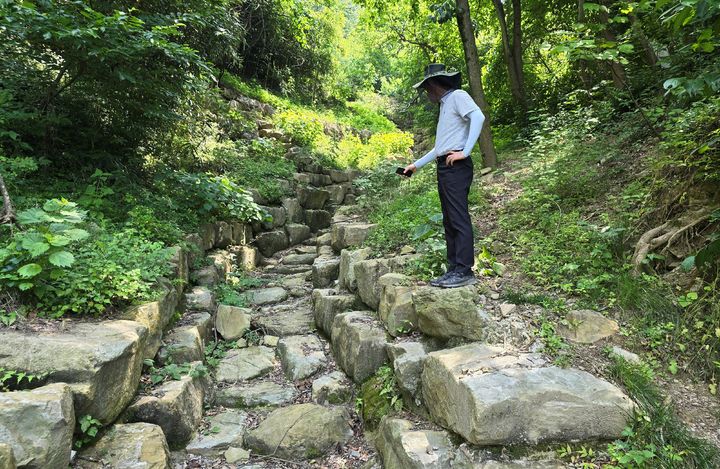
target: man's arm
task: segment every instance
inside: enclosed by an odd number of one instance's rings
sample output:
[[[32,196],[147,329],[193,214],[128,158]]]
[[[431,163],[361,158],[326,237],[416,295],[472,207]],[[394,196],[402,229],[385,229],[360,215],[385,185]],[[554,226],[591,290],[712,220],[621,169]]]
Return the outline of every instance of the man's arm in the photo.
[[[484,114],[478,108],[467,115],[470,120],[470,126],[467,140],[463,150],[464,156],[469,157],[480,135],[485,119]]]
[[[431,161],[436,157],[436,149],[434,148],[424,156],[413,163],[405,167],[405,171],[407,172],[409,171],[414,173],[418,169],[425,165]]]

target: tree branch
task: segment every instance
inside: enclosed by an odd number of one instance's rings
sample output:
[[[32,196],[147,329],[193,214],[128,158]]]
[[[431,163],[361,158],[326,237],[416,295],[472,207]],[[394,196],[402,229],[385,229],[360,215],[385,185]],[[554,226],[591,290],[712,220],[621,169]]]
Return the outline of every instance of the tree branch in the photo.
[[[416,39],[415,40],[407,38],[404,33],[400,30],[394,30],[400,40],[403,42],[417,46],[421,49],[430,62],[437,56],[437,48],[428,43],[422,42]]]

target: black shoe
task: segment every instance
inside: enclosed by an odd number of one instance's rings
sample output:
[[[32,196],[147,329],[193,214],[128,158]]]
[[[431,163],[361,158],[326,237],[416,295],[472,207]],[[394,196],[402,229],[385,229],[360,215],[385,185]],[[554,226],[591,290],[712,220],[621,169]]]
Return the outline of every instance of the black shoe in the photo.
[[[428,283],[432,286],[436,287],[440,286],[441,283],[449,278],[454,272],[453,271],[449,271],[439,277],[433,279]]]
[[[476,284],[477,281],[475,277],[472,273],[464,274],[453,272],[447,279],[439,283],[439,286],[443,288],[453,288]]]

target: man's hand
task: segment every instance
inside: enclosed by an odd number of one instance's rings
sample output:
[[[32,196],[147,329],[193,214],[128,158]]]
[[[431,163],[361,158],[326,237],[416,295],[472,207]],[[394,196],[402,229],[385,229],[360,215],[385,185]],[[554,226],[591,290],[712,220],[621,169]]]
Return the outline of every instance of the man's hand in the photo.
[[[415,165],[416,164],[410,164],[405,167],[404,170],[405,173],[410,173],[414,174],[416,172],[417,168]]]
[[[468,157],[462,152],[464,151],[456,151],[449,153],[446,157],[446,165],[448,166],[452,166],[455,161],[466,159]]]

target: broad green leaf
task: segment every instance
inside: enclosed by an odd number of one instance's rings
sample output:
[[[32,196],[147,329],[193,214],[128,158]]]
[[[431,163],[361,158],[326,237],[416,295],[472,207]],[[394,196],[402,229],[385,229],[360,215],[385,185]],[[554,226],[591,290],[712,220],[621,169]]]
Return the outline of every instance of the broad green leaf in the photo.
[[[32,288],[33,288],[34,284],[32,283],[27,282],[23,282],[19,284],[18,287],[21,291],[26,291]]]
[[[26,278],[30,278],[35,276],[42,272],[42,268],[39,264],[31,263],[32,264],[27,264],[22,267],[18,269],[18,273],[21,277]]]
[[[66,230],[63,234],[72,240],[75,241],[83,240],[89,236],[89,233],[85,230],[77,228]]]
[[[681,267],[684,271],[688,272],[692,270],[695,266],[695,256],[689,256],[681,263]]]
[[[47,236],[46,237],[51,245],[56,247],[60,247],[68,245],[71,241],[71,239],[65,236],[61,235],[51,235],[51,234]]]
[[[17,215],[17,219],[19,224],[23,225],[27,225],[45,222],[49,219],[45,211],[36,207],[21,211]]]
[[[54,265],[60,267],[69,267],[75,262],[75,258],[70,252],[66,251],[60,251],[52,254],[49,258],[49,262]]]

